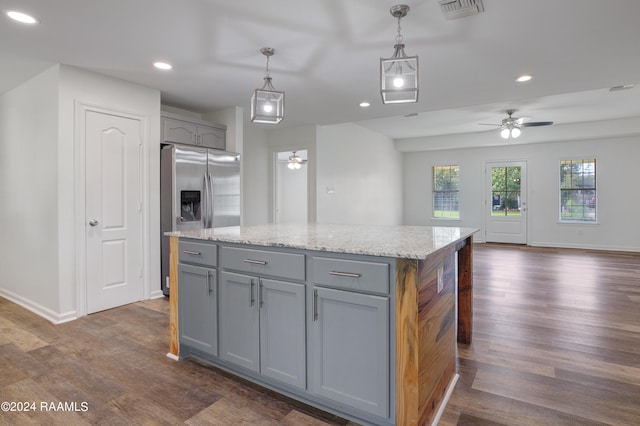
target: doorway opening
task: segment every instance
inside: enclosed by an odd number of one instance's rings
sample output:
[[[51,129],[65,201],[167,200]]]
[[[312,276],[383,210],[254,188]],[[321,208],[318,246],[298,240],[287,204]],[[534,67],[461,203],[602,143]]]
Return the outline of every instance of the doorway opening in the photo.
[[[307,164],[308,158],[308,154],[307,150],[291,150],[277,152],[275,157],[274,174],[274,223],[307,223],[308,219],[308,197],[307,190],[308,168]]]

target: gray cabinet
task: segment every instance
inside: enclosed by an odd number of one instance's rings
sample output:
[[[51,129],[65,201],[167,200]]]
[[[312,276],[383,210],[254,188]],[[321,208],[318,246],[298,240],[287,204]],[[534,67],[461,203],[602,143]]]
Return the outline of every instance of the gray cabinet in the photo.
[[[315,286],[313,290],[313,308],[311,329],[309,391],[315,394],[384,418],[389,416],[390,363],[389,358],[389,298],[373,295]]]
[[[263,375],[302,389],[306,388],[305,325],[305,285],[224,271],[220,275],[220,358],[226,361],[257,372]]]
[[[215,269],[179,263],[178,268],[179,292],[178,296],[179,328],[180,343],[213,355],[217,355],[217,318],[216,295],[216,273]]]
[[[217,127],[212,125],[208,125],[194,121],[190,121],[166,117],[162,117],[162,121],[163,141],[167,143],[175,143],[200,146],[210,148],[224,150],[226,146],[226,142],[225,138],[226,130],[223,126]]]
[[[253,371],[259,371],[259,314],[256,302],[256,292],[257,278],[245,275],[227,272],[220,272],[220,358]]]

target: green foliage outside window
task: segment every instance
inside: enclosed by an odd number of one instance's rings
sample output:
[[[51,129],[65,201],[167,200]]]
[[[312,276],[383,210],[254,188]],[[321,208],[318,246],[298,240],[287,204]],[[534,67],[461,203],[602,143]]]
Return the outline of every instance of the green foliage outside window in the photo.
[[[560,221],[566,221],[593,222],[597,221],[596,210],[596,159],[581,159],[579,160],[561,160],[560,165]]]
[[[446,166],[433,166],[433,218],[459,218],[459,167],[456,165],[450,165]]]

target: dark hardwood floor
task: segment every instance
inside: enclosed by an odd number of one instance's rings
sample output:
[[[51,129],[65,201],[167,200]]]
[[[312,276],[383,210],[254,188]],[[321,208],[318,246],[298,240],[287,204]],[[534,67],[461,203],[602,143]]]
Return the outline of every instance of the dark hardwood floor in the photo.
[[[477,244],[474,248],[474,325],[472,346],[459,345],[460,378],[439,425],[640,425],[640,254],[615,253],[488,244]],[[345,425],[346,421],[283,398],[216,370],[191,361],[176,362],[166,357],[169,339],[168,300],[150,300],[98,313],[57,326],[0,297],[0,401],[36,402],[36,411],[0,412],[0,425],[44,424],[51,425],[144,425]],[[60,402],[75,403],[75,411],[57,411]]]
[[[474,318],[473,343],[469,346],[459,345],[460,379],[439,425],[640,425],[640,254],[602,252],[489,244],[477,244],[474,248]]]

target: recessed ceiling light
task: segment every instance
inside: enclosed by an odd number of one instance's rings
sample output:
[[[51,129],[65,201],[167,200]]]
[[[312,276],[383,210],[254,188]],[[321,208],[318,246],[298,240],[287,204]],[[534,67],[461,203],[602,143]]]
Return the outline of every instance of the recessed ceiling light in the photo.
[[[168,63],[164,62],[156,62],[152,65],[157,68],[163,70],[168,70],[172,69],[172,65]]]
[[[532,78],[532,76],[530,75],[522,75],[518,77],[517,77],[515,81],[518,82],[526,82],[531,80]]]
[[[6,13],[10,18],[16,21],[27,24],[34,24],[38,22],[39,21],[35,18],[31,16],[21,12],[14,11],[10,11]]]
[[[363,108],[366,108],[370,106],[370,103],[366,101],[364,101],[360,103],[359,106]]]

